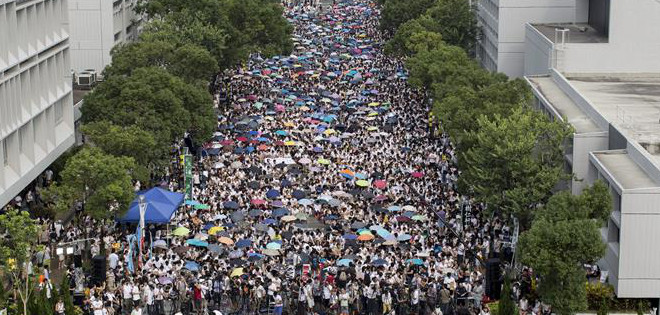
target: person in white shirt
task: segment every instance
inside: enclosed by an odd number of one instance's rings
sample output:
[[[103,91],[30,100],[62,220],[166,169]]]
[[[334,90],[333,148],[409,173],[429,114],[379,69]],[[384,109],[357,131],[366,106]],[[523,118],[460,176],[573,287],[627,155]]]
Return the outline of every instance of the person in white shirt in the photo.
[[[103,303],[101,299],[98,299],[94,297],[92,297],[91,305],[93,312],[94,315],[103,315]]]
[[[388,314],[392,309],[392,298],[391,294],[389,290],[386,290],[382,295],[383,310],[383,314]]]
[[[122,297],[123,301],[122,306],[123,314],[128,314],[130,310],[131,310],[133,306],[132,301],[132,287],[130,283],[126,282],[125,282],[122,287]]]
[[[136,305],[133,309],[131,313],[129,314],[132,315],[143,315],[142,308],[138,305]]]
[[[147,313],[149,314],[153,314],[154,312],[154,295],[151,286],[147,284],[146,283],[143,287],[142,298],[145,303],[147,307]]]
[[[114,270],[115,269],[117,268],[119,257],[115,252],[114,249],[109,256],[108,254],[108,260],[110,269]]]

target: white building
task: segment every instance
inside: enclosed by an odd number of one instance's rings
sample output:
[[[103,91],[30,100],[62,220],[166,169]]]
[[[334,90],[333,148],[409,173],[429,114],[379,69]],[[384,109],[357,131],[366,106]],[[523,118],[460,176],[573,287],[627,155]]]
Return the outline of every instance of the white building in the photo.
[[[135,14],[134,10],[137,0],[69,0],[69,8],[71,37],[70,41],[72,60],[72,69],[78,73],[90,69],[100,73],[111,61],[110,51],[117,45],[136,39],[139,32],[142,19],[140,15]]]
[[[501,72],[511,77],[522,77],[524,68],[525,24],[529,22],[535,23],[560,22],[586,22],[588,18],[588,6],[589,0],[478,0],[476,8],[478,23],[482,30],[482,34],[476,48],[476,55],[482,66],[491,71]]]
[[[526,79],[532,87],[538,106],[555,118],[566,121],[574,127],[575,133],[566,146],[566,168],[577,176],[571,183],[573,193],[578,193],[587,185],[600,178],[609,185],[614,203],[614,210],[602,232],[602,238],[607,244],[607,253],[598,264],[609,273],[608,281],[615,287],[617,296],[636,298],[660,298],[660,252],[657,241],[660,236],[660,57],[660,1],[652,0],[618,1],[591,0],[589,4],[589,24],[526,24],[525,65]]]
[[[74,143],[74,131],[70,68],[67,0],[0,0],[0,206],[4,206],[8,202],[50,165],[53,161]]]

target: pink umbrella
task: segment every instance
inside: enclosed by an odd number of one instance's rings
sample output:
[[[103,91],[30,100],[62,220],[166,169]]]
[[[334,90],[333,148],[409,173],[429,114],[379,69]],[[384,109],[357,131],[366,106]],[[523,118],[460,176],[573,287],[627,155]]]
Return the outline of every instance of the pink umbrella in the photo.
[[[249,140],[245,137],[237,137],[236,140],[239,141],[243,142],[247,142]]]
[[[233,141],[231,140],[224,140],[219,143],[224,146],[232,145],[233,143]]]
[[[420,178],[424,176],[424,173],[422,172],[412,172],[411,175],[416,178]]]
[[[248,94],[247,99],[251,101],[255,101],[257,98],[257,96],[252,94],[253,95],[249,95]]]
[[[253,205],[261,205],[265,204],[265,200],[261,199],[252,199],[251,202]]]
[[[283,112],[285,111],[285,107],[282,105],[276,105],[275,108],[276,111]]]
[[[379,188],[377,189],[382,189],[386,187],[387,186],[387,182],[384,180],[375,180],[373,183],[374,187]]]

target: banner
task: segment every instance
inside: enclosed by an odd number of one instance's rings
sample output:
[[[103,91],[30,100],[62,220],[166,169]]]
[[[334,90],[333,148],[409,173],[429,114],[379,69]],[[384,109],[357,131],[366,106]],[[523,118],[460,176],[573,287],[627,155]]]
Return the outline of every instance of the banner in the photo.
[[[185,200],[192,200],[193,198],[193,189],[192,191],[193,183],[193,176],[192,172],[193,156],[188,154],[184,155],[184,172],[185,194]]]

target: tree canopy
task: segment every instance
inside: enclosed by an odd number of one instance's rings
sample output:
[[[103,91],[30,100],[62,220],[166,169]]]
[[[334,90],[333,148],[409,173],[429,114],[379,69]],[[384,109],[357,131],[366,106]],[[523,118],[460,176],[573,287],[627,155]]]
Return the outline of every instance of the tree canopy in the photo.
[[[392,32],[396,31],[400,25],[410,20],[417,18],[423,14],[434,4],[435,0],[386,0],[381,11],[380,25],[381,29]]]
[[[132,157],[118,157],[107,154],[95,147],[86,147],[68,160],[64,169],[61,173],[61,181],[49,187],[44,194],[54,205],[56,210],[62,212],[69,211],[76,201],[84,201],[84,211],[88,214],[97,219],[111,218],[115,215],[123,215],[134,198],[133,185],[133,179],[142,180],[136,172],[137,166]]]
[[[533,209],[552,195],[553,189],[560,180],[566,178],[563,168],[563,141],[571,132],[569,126],[561,122],[549,120],[543,113],[531,109],[517,108],[508,116],[496,114],[491,118],[483,116],[477,119],[478,128],[467,135],[474,141],[474,145],[461,155],[464,170],[459,182],[464,189],[471,188],[476,198],[488,204],[490,208],[500,212],[506,217],[512,213],[520,220],[523,227],[529,227],[533,216]]]
[[[167,157],[167,147],[158,147],[153,134],[147,131],[141,129],[138,125],[120,126],[114,124],[108,121],[103,120],[86,124],[81,127],[82,133],[86,135],[93,145],[101,149],[106,153],[116,156],[123,156],[132,157],[138,165],[146,166],[152,163],[157,163]]]
[[[521,257],[521,261],[525,264],[532,267],[540,278],[538,292],[542,300],[552,306],[554,311],[560,314],[572,314],[577,311],[586,309],[587,304],[585,282],[586,273],[582,266],[586,263],[593,263],[602,257],[605,250],[605,245],[602,241],[599,229],[610,214],[612,198],[606,185],[599,181],[592,186],[583,190],[581,195],[575,196],[566,191],[558,193],[551,197],[545,205],[537,210],[536,218],[531,228],[522,234],[519,240]]]
[[[168,147],[173,140],[183,137],[185,132],[190,132],[200,138],[209,138],[214,130],[216,121],[214,116],[211,97],[205,90],[200,87],[188,84],[161,68],[150,67],[134,69],[131,76],[113,76],[100,85],[85,97],[85,104],[82,108],[83,122],[87,123],[101,121],[108,121],[115,125],[125,127],[136,125],[143,130],[151,132],[160,147]]]

